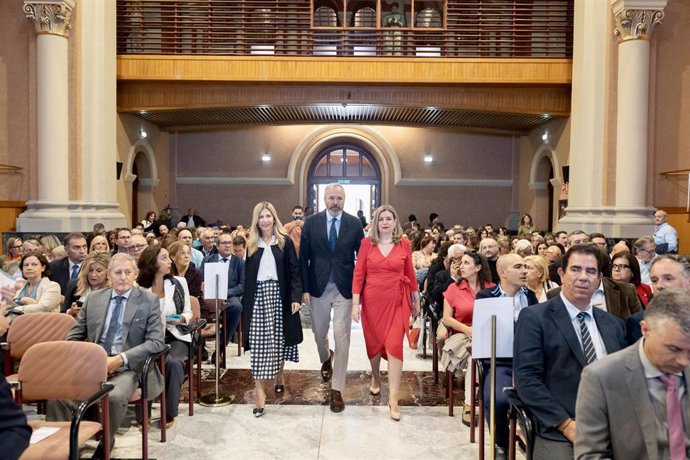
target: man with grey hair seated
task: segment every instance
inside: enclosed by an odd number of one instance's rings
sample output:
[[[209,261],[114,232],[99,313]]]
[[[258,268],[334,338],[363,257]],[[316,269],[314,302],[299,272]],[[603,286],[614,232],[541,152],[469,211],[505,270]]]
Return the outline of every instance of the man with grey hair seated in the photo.
[[[581,377],[576,406],[577,426],[575,444],[575,459],[619,458],[624,459],[687,459],[690,452],[690,403],[688,399],[688,385],[690,381],[690,289],[667,289],[654,297],[647,308],[645,318],[641,323],[643,339],[617,353],[612,354],[584,368]]]
[[[497,262],[499,255],[499,249],[498,244],[496,240],[492,238],[485,238],[481,240],[479,247],[479,253],[487,259],[493,282],[497,284],[501,281],[497,271]]]
[[[569,234],[567,238],[568,244],[568,248],[578,244],[589,243],[589,237],[587,233],[582,230],[575,230]]]
[[[433,300],[439,304],[437,305],[443,305],[444,298],[443,295],[448,286],[459,279],[460,275],[460,262],[467,249],[464,245],[458,244],[454,244],[449,247],[447,256],[444,262],[447,269],[436,272],[434,279],[434,284],[431,290]]]
[[[656,256],[656,244],[654,238],[651,236],[642,236],[633,243],[634,254],[640,267],[641,281],[650,286],[652,285],[650,274],[651,265]]]

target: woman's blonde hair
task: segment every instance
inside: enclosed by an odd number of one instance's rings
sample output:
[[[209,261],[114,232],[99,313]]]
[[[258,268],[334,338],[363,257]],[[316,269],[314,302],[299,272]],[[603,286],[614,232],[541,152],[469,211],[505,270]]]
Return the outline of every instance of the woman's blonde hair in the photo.
[[[542,256],[536,255],[531,255],[524,258],[526,263],[531,263],[539,267],[541,271],[541,275],[539,281],[541,283],[545,283],[549,279],[549,275],[548,266],[546,260]]]
[[[395,225],[392,238],[393,243],[397,244],[400,240],[402,238],[403,232],[398,216],[398,214],[394,207],[390,205],[380,205],[374,212],[368,232],[368,236],[373,244],[378,244],[380,241],[380,237],[378,229],[378,221],[381,214],[386,211],[391,213],[395,220]]]
[[[107,273],[109,266],[111,257],[110,253],[100,252],[92,252],[87,255],[82,264],[77,281],[77,288],[75,292],[76,296],[80,296],[86,292],[89,287],[88,280],[88,274],[90,266],[95,263],[102,265]],[[104,287],[110,287],[110,281],[107,275]]]
[[[273,234],[280,249],[283,250],[285,245],[285,239],[287,235],[277,213],[276,208],[269,202],[265,201],[259,203],[254,207],[251,224],[249,228],[249,237],[247,241],[247,257],[251,256],[258,248],[259,240],[261,237],[260,231],[258,224],[259,216],[263,210],[268,210],[272,215],[274,223],[273,224]]]
[[[106,250],[102,252],[110,252],[110,246],[107,238],[103,235],[96,235],[92,240],[89,247],[89,252],[94,252],[94,246],[96,243],[103,242],[106,244]]]

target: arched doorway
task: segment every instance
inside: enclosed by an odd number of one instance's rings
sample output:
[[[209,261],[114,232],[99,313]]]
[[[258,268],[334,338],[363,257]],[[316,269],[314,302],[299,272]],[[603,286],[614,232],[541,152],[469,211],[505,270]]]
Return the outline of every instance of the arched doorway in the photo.
[[[346,192],[345,211],[353,215],[360,209],[368,220],[372,210],[379,206],[380,202],[381,175],[379,167],[370,152],[360,147],[349,144],[337,144],[327,147],[315,156],[308,170],[307,205],[318,212],[323,208],[323,190],[328,183],[338,182],[343,186]]]
[[[534,191],[534,203],[532,217],[538,222],[537,227],[542,226],[544,231],[552,231],[557,224],[558,216],[558,201],[562,182],[558,158],[550,147],[546,145],[542,145],[537,150],[533,158],[531,167],[529,188]]]

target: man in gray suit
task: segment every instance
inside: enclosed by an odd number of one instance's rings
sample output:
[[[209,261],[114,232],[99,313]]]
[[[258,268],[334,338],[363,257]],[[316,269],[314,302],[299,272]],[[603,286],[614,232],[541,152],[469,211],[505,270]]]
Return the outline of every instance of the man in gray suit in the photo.
[[[582,374],[576,403],[577,423],[575,446],[575,459],[597,459],[610,458],[630,460],[685,459],[690,452],[690,404],[688,400],[690,377],[690,291],[686,289],[670,289],[656,294],[646,310],[645,318],[641,323],[643,339],[621,351],[608,356],[585,368]]]
[[[343,211],[346,192],[340,184],[330,184],[325,188],[324,195],[325,210],[309,217],[303,226],[300,243],[300,260],[303,288],[303,303],[309,305],[314,336],[322,364],[321,373],[324,382],[332,378],[330,407],[333,412],[340,412],[345,408],[341,393],[344,389],[346,377],[350,343],[352,304],[352,283],[356,254],[364,236],[362,226],[359,219]],[[328,333],[331,316],[333,310],[333,320],[335,347],[335,353],[329,348]]]
[[[108,354],[108,367],[109,383],[114,384],[114,389],[110,394],[110,405],[111,446],[116,431],[125,417],[128,401],[139,386],[143,375],[141,375],[143,365],[148,356],[163,350],[165,346],[163,325],[159,299],[151,293],[134,286],[138,271],[135,261],[129,254],[117,253],[112,258],[108,269],[108,273],[112,288],[92,292],[79,312],[75,326],[70,330],[67,339],[77,341],[86,340],[103,346]],[[47,416],[48,420],[69,420],[75,404],[69,401],[48,405]],[[162,390],[162,377],[157,368],[147,377],[151,390],[150,398],[155,398]]]

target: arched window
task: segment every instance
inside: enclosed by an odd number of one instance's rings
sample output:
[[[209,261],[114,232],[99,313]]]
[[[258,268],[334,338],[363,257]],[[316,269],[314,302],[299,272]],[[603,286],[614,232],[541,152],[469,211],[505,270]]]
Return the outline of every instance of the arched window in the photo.
[[[368,219],[372,212],[380,203],[380,170],[378,165],[371,154],[362,148],[352,145],[339,144],[326,148],[314,158],[308,172],[308,190],[307,205],[313,208],[317,212],[323,208],[323,190],[328,183],[339,182],[346,190],[345,210],[354,215],[360,210],[364,212],[364,216]]]

